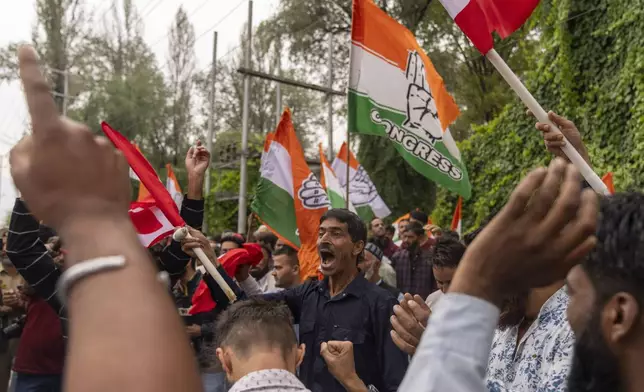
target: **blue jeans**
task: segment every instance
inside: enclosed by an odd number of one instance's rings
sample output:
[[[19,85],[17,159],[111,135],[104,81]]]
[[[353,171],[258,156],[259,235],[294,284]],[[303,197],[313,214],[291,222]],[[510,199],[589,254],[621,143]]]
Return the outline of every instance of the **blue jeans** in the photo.
[[[15,386],[12,387],[13,391],[18,392],[62,392],[62,375],[36,375],[21,373],[17,373],[17,376],[15,380]]]
[[[226,384],[226,375],[224,372],[218,373],[207,373],[203,372],[201,376],[204,392],[226,392],[228,388]],[[20,392],[19,390],[15,392]]]

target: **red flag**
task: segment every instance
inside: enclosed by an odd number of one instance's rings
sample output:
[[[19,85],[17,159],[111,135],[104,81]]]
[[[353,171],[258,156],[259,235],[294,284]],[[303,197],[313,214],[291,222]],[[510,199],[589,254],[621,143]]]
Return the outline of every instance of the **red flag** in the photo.
[[[602,177],[602,180],[607,187],[611,195],[614,195],[615,193],[614,185],[613,180],[613,174],[614,173],[610,172],[608,173]]]
[[[462,227],[462,219],[461,215],[462,207],[462,197],[459,197],[453,217],[452,223],[451,226],[451,230],[456,232],[460,235],[461,235]]]
[[[124,155],[129,164],[141,181],[141,184],[145,186],[154,200],[156,206],[160,209],[171,224],[176,227],[182,227],[186,225],[181,217],[176,204],[157,175],[155,171],[145,157],[138,151],[136,147],[117,131],[110,127],[105,121],[101,123],[103,132],[111,141]]]
[[[136,202],[130,204],[129,215],[131,220],[138,234],[139,239],[146,248],[154,245],[174,232],[174,226],[168,220],[160,209],[156,206],[154,202],[150,202],[142,203]]]
[[[468,37],[479,51],[484,55],[493,48],[493,41],[492,32],[496,31],[502,38],[506,38],[524,24],[538,4],[540,0],[439,0],[459,27]]]

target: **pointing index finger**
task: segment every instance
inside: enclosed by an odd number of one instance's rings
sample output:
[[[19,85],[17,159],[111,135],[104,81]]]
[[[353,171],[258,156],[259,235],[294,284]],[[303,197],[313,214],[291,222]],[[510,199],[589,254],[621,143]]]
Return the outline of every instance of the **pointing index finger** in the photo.
[[[24,87],[24,92],[32,122],[33,134],[36,141],[52,137],[58,128],[57,125],[60,119],[57,107],[52,96],[48,82],[40,70],[38,62],[38,56],[34,48],[28,45],[24,45],[19,48],[18,52],[20,77]]]

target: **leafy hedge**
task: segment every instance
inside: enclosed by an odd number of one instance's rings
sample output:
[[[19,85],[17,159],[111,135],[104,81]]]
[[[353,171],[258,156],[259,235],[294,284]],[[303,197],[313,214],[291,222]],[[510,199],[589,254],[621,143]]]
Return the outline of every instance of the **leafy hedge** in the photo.
[[[544,0],[531,21],[540,33],[541,50],[535,58],[534,70],[526,75],[524,83],[546,109],[552,109],[574,121],[582,133],[596,171],[600,176],[609,171],[613,171],[616,191],[644,188],[644,111],[644,12],[638,2],[630,0]],[[467,231],[474,228],[492,212],[500,209],[516,184],[531,168],[545,164],[550,160],[532,120],[525,115],[525,108],[517,99],[494,120],[475,129],[474,135],[459,145],[472,181],[473,195],[463,206],[463,229]],[[457,196],[439,188],[433,219],[442,226],[449,226]]]

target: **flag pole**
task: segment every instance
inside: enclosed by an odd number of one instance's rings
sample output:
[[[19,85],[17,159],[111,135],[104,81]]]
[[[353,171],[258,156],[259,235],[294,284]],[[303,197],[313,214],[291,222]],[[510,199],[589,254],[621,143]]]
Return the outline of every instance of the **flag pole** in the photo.
[[[493,48],[485,55],[505,80],[528,108],[536,117],[539,122],[545,123],[560,132],[559,128],[549,119],[547,113],[498,53]],[[561,148],[571,162],[575,165],[589,185],[598,193],[604,195],[609,195],[608,189],[597,174],[593,170],[590,166],[564,136],[565,145]]]
[[[351,154],[350,145],[350,134],[349,127],[347,127],[347,131],[346,144],[347,147],[346,162],[346,209],[349,209],[350,201],[350,158]]]

